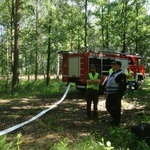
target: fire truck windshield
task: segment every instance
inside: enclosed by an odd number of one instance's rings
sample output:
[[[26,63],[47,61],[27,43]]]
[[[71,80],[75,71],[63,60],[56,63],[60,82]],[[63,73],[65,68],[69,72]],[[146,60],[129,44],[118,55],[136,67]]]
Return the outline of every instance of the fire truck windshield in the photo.
[[[143,59],[139,58],[138,60],[137,58],[137,65],[144,65]]]
[[[133,64],[133,62],[132,58],[129,58],[129,64]]]

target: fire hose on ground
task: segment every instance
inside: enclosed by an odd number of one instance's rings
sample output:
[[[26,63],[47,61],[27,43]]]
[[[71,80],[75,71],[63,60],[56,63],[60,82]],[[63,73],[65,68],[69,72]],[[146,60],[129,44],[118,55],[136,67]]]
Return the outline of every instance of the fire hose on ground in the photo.
[[[35,120],[43,115],[52,109],[56,107],[57,107],[57,105],[64,101],[64,100],[68,93],[70,89],[70,84],[68,84],[67,88],[64,94],[61,99],[54,103],[53,105],[46,109],[41,112],[35,116],[30,119],[26,121],[21,123],[9,128],[2,131],[0,131],[0,136],[4,135],[13,131],[31,122]]]

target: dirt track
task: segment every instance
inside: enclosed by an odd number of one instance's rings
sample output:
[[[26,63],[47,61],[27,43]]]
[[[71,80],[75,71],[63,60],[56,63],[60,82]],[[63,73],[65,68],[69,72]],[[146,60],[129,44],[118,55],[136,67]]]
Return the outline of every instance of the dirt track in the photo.
[[[86,106],[85,99],[83,94],[77,92],[76,94],[72,94],[68,95],[64,101],[59,106],[48,112],[44,115],[38,119],[12,132],[7,134],[8,139],[10,140],[19,133],[22,133],[22,137],[23,143],[20,150],[31,150],[37,148],[43,150],[43,148],[46,149],[47,141],[50,146],[66,137],[71,141],[75,140],[80,136],[85,136],[91,134],[100,134],[104,136],[106,135],[108,130],[110,126],[108,122],[110,121],[110,117],[107,112],[105,108],[105,100],[103,96],[99,96],[99,103],[98,107],[99,111],[99,118],[95,120],[88,120],[86,117]],[[4,103],[0,107],[1,112],[0,121],[0,131],[25,121],[31,118],[50,106],[53,102],[59,100],[55,98],[47,99],[27,98],[16,100],[1,100],[0,103]],[[138,124],[141,119],[142,121],[143,114],[148,113],[148,109],[144,105],[140,105],[134,102],[134,100],[123,99],[122,104],[122,118],[120,127],[125,128],[135,124]]]

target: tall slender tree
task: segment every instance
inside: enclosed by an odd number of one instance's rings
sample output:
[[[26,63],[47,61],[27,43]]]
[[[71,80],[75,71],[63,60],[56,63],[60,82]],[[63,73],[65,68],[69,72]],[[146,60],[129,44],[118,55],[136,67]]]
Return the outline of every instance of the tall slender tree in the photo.
[[[35,49],[35,80],[37,80],[38,72],[38,30],[39,16],[39,2],[40,1],[36,0],[36,19],[35,23],[36,25],[35,24],[36,28],[36,41],[35,46],[36,44]]]
[[[136,8],[135,6],[136,10],[136,19],[137,17],[136,21],[135,25],[136,23],[135,27],[136,25],[136,33],[135,46],[135,51],[137,54],[138,50],[138,39],[137,35],[139,34],[138,26],[138,22],[139,10],[139,5],[137,1],[137,0],[136,1]]]
[[[122,17],[123,15],[122,22],[122,30],[123,28],[122,33],[122,52],[125,53],[126,49],[126,36],[127,22],[127,10],[128,0],[123,0]]]
[[[106,36],[106,46],[107,50],[109,47],[109,21],[110,13],[110,9],[111,5],[110,4],[110,0],[108,0],[107,3],[107,23]]]
[[[102,36],[102,47],[104,50],[105,46],[105,37],[104,33],[105,29],[104,24],[104,4],[102,4],[101,13],[102,16],[101,19],[102,24],[101,22],[102,25],[102,30],[101,28]]]
[[[46,81],[46,85],[49,85],[50,77],[50,68],[51,64],[50,63],[51,54],[52,44],[51,46],[52,42],[51,43],[52,39],[52,36],[51,38],[52,32],[51,34],[52,30],[52,0],[50,0],[50,7],[48,7],[48,20],[49,18],[48,27],[48,35],[49,33],[48,38],[48,43],[47,58],[47,74]]]
[[[16,0],[15,3],[15,8],[14,23],[14,59],[13,70],[12,85],[12,92],[14,92],[17,88],[19,80],[19,33],[20,21],[19,23],[20,19],[20,0]]]
[[[87,13],[87,7],[88,3],[87,5],[88,1],[86,0],[85,1],[85,19],[84,30],[85,34],[84,39],[84,45],[86,49],[87,45],[87,16],[88,18]]]

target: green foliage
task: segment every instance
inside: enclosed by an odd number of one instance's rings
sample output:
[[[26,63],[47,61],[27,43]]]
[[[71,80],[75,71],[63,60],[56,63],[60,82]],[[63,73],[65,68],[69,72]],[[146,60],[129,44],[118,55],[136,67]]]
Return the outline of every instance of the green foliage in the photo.
[[[111,128],[105,138],[101,138],[99,137],[100,140],[96,140],[94,135],[90,135],[85,137],[78,137],[76,141],[70,143],[68,138],[65,138],[51,146],[50,150],[80,150],[78,149],[87,150],[128,150],[141,150],[141,149],[145,150],[149,150],[149,148],[145,141],[140,139],[136,137],[130,132],[127,130],[126,130],[119,128]],[[21,144],[22,143],[21,138],[22,134],[18,134],[16,138],[15,137],[13,142],[7,142],[6,137],[0,137],[0,150],[9,150],[7,149],[16,150],[20,150]],[[50,145],[49,143],[48,145]],[[38,149],[38,146],[37,147]]]
[[[5,136],[0,136],[0,150],[20,150],[20,147],[22,143],[21,139],[22,135],[20,134],[19,134],[15,137],[14,137],[13,141],[9,142],[7,141],[7,137]]]
[[[149,146],[145,143],[145,141],[140,139],[130,132],[129,130],[120,128],[110,128],[110,130],[106,138],[106,140],[107,140],[111,141],[112,145],[116,148],[114,149],[124,149],[141,150],[141,149],[148,150]]]
[[[0,81],[0,85],[1,89],[0,88],[1,97],[7,97],[5,98],[10,97],[26,97],[30,96],[39,97],[43,97],[45,98],[50,96],[51,95],[62,95],[64,91],[66,88],[61,81],[61,80],[56,79],[54,80],[50,80],[50,84],[47,86],[45,82],[46,82],[45,80],[41,80],[35,81],[34,80],[28,81],[19,81],[19,84],[16,91],[12,96],[9,89],[8,90],[6,93],[6,84],[9,88],[11,86],[9,85],[5,82]],[[9,96],[8,94],[9,92]]]
[[[0,139],[0,150],[6,150],[10,147],[12,143],[7,143],[6,138],[6,136],[1,136]]]
[[[46,72],[47,64],[47,51],[49,45],[51,48],[50,61],[50,73],[56,73],[57,51],[62,50],[67,50],[78,51],[80,48],[85,46],[84,39],[85,41],[85,15],[84,13],[85,5],[84,1],[74,0],[73,1],[61,0],[50,1],[46,0],[42,1],[42,0],[37,1],[37,5],[35,1],[29,0],[26,3],[20,2],[20,10],[21,14],[20,17],[19,58],[19,70],[21,74],[31,75],[35,73],[36,59],[38,62],[38,74],[42,74]],[[149,6],[149,1],[136,1],[132,2],[120,1],[108,1],[88,0],[87,19],[87,46],[91,47],[94,51],[95,49],[112,48],[122,50],[123,41],[125,41],[126,52],[131,53],[138,53],[146,57],[147,65],[149,62],[149,58],[150,40],[149,42],[150,34],[149,21],[150,16],[146,10],[146,6]],[[14,17],[12,12],[13,4],[11,0],[1,0],[0,7],[0,75],[11,75],[12,71],[13,41],[13,34],[14,26],[12,26]],[[124,32],[126,35],[124,40],[123,37]],[[50,46],[48,43],[50,37]],[[49,31],[50,26],[51,30]]]
[[[98,138],[102,140],[96,140],[94,135],[90,135],[85,137],[81,137],[76,140],[76,141],[71,143],[71,144],[68,143],[69,139],[65,138],[59,142],[54,144],[54,146],[49,150],[70,150],[68,149],[75,150],[80,150],[78,149],[87,150],[142,150],[149,150],[149,146],[145,143],[145,141],[140,139],[135,136],[129,131],[127,129],[115,128],[110,128],[110,129],[106,137],[104,138]]]
[[[148,123],[149,125],[150,123],[150,118],[149,114],[145,115],[143,117],[144,122]]]
[[[67,138],[65,138],[59,142],[55,144],[54,145],[51,149],[50,147],[50,150],[69,150],[67,146],[68,146],[68,144],[67,140],[68,142]]]
[[[68,140],[69,139],[65,138],[59,142],[55,144],[54,145],[50,150],[76,150],[82,149],[83,150],[110,150],[114,149],[111,145],[111,143],[109,141],[105,143],[103,137],[100,142],[95,140],[94,136],[91,135],[86,137],[82,137],[78,139],[76,139],[78,140],[70,145],[68,142]]]
[[[105,143],[104,139],[102,137],[100,141],[98,141],[93,137],[95,136],[91,135],[90,136],[79,138],[79,140],[77,142],[76,146],[74,148],[75,150],[79,149],[88,150],[96,150],[94,149],[99,150],[111,150],[114,148],[110,145],[112,144],[108,141]]]
[[[19,133],[16,138],[16,145],[18,150],[20,150],[20,147],[22,143],[21,136],[22,138],[22,134],[20,133]]]

